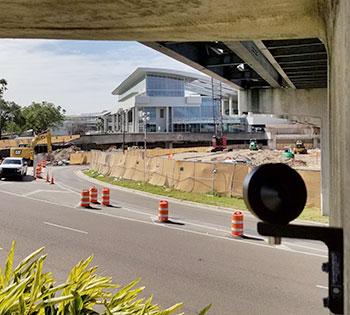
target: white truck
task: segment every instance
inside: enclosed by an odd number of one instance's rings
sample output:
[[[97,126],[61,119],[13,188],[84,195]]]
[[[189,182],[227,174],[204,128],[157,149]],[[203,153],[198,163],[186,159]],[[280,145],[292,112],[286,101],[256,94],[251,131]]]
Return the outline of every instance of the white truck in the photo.
[[[24,158],[20,158],[6,157],[2,162],[0,166],[0,180],[3,178],[20,178],[22,181],[27,172],[27,163]]]

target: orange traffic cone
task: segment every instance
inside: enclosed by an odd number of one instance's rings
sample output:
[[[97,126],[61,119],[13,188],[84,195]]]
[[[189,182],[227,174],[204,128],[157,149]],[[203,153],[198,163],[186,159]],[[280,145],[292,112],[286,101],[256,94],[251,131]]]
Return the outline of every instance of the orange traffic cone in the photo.
[[[46,182],[50,182],[49,174],[47,171],[46,178]]]
[[[54,184],[54,180],[53,175],[52,175],[50,184]]]

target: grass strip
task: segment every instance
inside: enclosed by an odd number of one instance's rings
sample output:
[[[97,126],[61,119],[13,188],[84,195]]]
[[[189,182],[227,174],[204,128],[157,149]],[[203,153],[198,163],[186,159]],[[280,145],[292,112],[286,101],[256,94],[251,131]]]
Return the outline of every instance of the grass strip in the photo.
[[[214,194],[210,193],[194,193],[181,191],[166,187],[152,185],[146,182],[128,180],[105,176],[91,170],[84,170],[83,173],[88,176],[97,180],[114,185],[150,193],[183,200],[221,207],[243,210],[247,210],[244,202],[242,198],[224,196],[214,192]],[[297,219],[322,223],[329,223],[329,218],[322,215],[318,209],[314,208],[305,208]]]

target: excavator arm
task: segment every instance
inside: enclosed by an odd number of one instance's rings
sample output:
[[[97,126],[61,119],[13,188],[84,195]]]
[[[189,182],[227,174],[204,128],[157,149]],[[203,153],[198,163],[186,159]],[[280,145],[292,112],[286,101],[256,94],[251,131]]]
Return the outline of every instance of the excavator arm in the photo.
[[[33,151],[35,147],[40,140],[46,139],[47,145],[47,151],[50,152],[52,151],[52,149],[51,134],[50,130],[47,131],[41,134],[35,136],[31,142],[31,148]]]

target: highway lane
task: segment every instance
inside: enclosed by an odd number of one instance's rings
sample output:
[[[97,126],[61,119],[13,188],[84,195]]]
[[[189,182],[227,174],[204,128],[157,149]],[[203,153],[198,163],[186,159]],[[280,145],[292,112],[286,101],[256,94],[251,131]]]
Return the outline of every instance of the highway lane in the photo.
[[[165,306],[181,301],[185,302],[184,312],[194,314],[204,305],[214,302],[211,314],[280,314],[324,314],[329,313],[322,306],[321,298],[326,295],[327,276],[320,271],[321,263],[326,260],[323,247],[313,242],[304,242],[302,246],[285,245],[281,250],[267,245],[262,241],[251,241],[233,240],[229,238],[230,213],[226,210],[171,203],[171,217],[181,222],[187,222],[184,226],[167,226],[154,223],[152,219],[156,216],[157,200],[143,195],[117,190],[111,192],[114,207],[106,208],[99,206],[90,211],[77,208],[81,188],[88,188],[92,185],[73,173],[74,167],[54,168],[56,184],[50,185],[41,180],[20,182],[0,181],[1,210],[2,216],[0,234],[0,257],[3,264],[13,238],[17,241],[16,257],[24,256],[44,244],[49,255],[47,265],[61,281],[65,280],[69,270],[77,261],[94,253],[94,261],[105,275],[111,275],[116,283],[124,284],[138,277],[142,277],[142,285],[147,285],[146,295],[154,294],[155,301]],[[245,214],[249,232],[254,234],[255,219]]]

